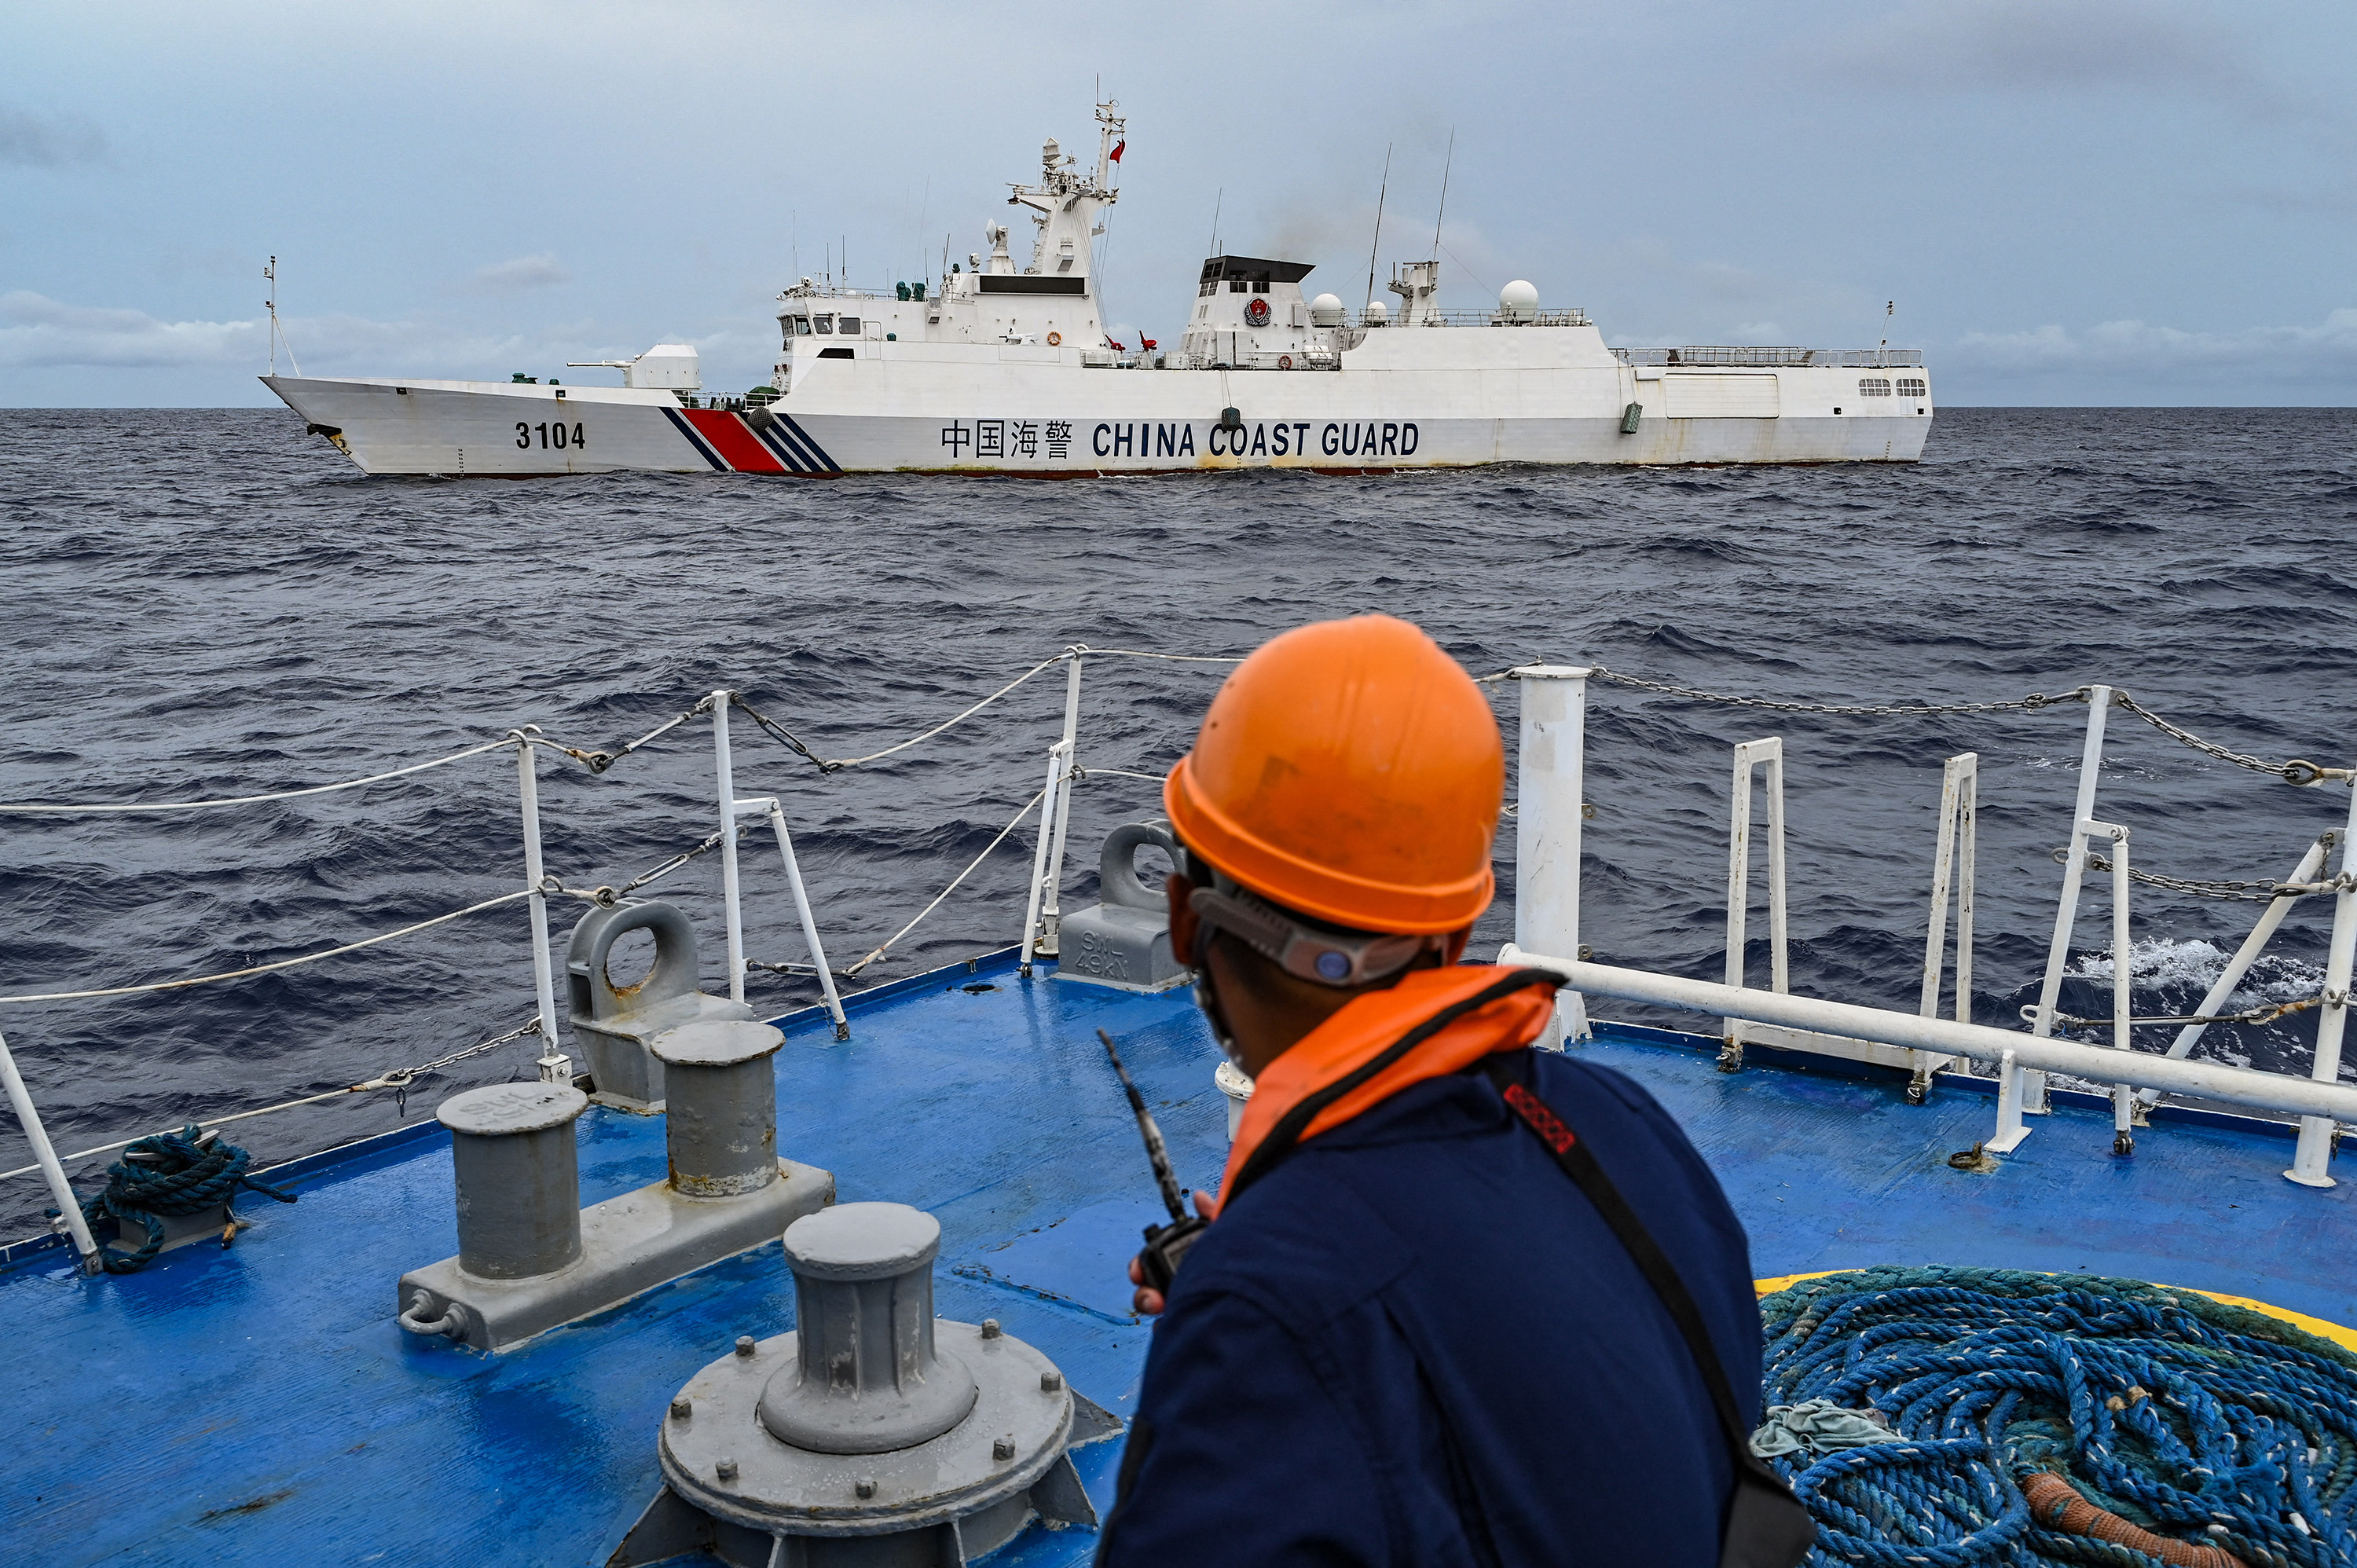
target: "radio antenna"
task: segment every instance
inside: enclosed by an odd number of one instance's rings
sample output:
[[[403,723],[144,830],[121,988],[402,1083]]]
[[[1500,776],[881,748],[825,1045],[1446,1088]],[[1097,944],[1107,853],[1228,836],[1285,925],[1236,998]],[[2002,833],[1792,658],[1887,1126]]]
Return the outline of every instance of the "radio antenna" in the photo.
[[[1434,257],[1436,262],[1440,252],[1442,220],[1445,216],[1446,198],[1450,170],[1453,165],[1454,126],[1450,132],[1447,157],[1444,166],[1444,177],[1440,192],[1439,209],[1437,214],[1434,250]]]
[[[1160,1195],[1173,1220],[1184,1222],[1186,1216],[1183,1197],[1168,1156],[1167,1148],[1159,1129],[1120,1058],[1111,1035],[1101,1027],[1096,1031],[1115,1069],[1143,1135]]]
[[[1220,220],[1223,205],[1224,188],[1221,188],[1215,201],[1215,210],[1214,222],[1211,243],[1210,255],[1216,257],[1220,254],[1219,239]]]
[[[1385,199],[1387,195],[1388,167],[1392,156],[1392,144],[1387,144],[1385,159],[1374,229],[1374,238],[1371,247],[1369,279],[1366,296],[1366,307],[1362,308],[1362,325],[1367,307],[1371,307],[1380,242],[1380,231]]]
[[[275,375],[275,350],[282,343],[286,348],[291,367],[297,377],[302,375],[291,345],[291,340],[286,338],[275,311],[275,254],[270,257],[264,273],[271,296],[265,299],[265,306],[269,314],[270,360],[270,374]]]

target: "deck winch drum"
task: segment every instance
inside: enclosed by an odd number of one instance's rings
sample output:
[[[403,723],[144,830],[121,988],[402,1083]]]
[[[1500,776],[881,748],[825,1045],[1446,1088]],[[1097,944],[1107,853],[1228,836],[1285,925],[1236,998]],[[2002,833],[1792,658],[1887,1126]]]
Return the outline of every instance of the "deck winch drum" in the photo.
[[[940,1222],[922,1210],[896,1203],[861,1202],[823,1209],[787,1227],[782,1250],[796,1283],[796,1331],[767,1337],[739,1337],[734,1352],[707,1366],[671,1401],[659,1440],[664,1485],[608,1560],[608,1568],[641,1568],[702,1552],[737,1568],[947,1568],[968,1562],[1011,1540],[1035,1514],[1060,1524],[1096,1522],[1068,1449],[1119,1431],[1117,1421],[1071,1391],[1053,1362],[988,1319],[977,1326],[935,1317],[932,1273],[942,1241]]]

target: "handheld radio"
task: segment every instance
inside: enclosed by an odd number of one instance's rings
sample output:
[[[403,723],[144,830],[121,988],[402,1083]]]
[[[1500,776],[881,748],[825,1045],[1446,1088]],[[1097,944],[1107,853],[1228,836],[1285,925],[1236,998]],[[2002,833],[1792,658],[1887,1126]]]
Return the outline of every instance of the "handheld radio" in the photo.
[[[1163,1201],[1172,1219],[1168,1225],[1147,1225],[1143,1231],[1145,1245],[1137,1257],[1146,1287],[1167,1294],[1184,1256],[1208,1226],[1206,1219],[1187,1212],[1182,1193],[1173,1173],[1161,1133],[1120,1058],[1112,1036],[1103,1027],[1096,1031],[1122,1083],[1139,1126]]]

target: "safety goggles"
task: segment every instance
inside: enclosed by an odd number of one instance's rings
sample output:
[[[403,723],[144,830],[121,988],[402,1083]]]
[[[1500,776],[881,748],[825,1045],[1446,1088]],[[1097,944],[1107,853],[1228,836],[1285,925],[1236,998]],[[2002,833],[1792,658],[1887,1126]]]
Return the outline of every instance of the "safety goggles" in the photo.
[[[1208,884],[1195,886],[1189,900],[1200,921],[1239,940],[1296,978],[1343,990],[1385,979],[1403,971],[1426,951],[1445,951],[1446,936],[1348,931],[1306,922],[1275,907],[1218,871],[1209,871]],[[1190,856],[1190,870],[1198,875],[1210,869]]]

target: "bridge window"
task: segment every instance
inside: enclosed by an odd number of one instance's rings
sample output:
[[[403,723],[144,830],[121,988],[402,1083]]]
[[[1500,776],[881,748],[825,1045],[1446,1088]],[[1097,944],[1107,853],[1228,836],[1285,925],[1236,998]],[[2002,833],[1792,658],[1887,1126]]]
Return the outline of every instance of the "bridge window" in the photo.
[[[846,335],[858,335],[861,330],[861,320],[858,317],[845,316],[840,318],[839,331]]]
[[[822,315],[814,317],[814,329],[819,334],[831,335],[834,329],[833,317]]]

